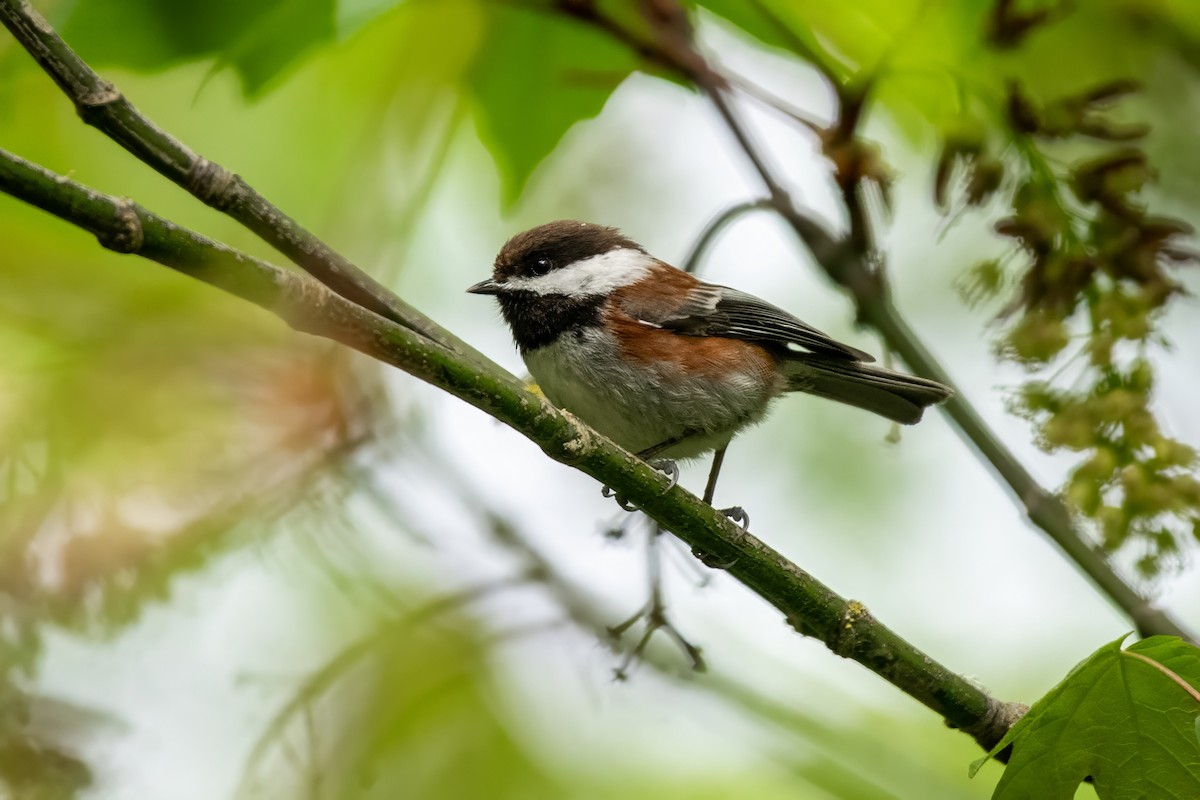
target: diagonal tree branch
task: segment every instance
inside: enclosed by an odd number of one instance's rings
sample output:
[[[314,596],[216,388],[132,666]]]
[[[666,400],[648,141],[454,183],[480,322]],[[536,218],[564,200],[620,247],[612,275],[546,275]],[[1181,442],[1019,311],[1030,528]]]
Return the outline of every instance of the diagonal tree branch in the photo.
[[[129,152],[209,206],[232,217],[335,292],[361,306],[458,351],[483,358],[332,249],[267,200],[237,174],[201,156],[146,118],[113,84],[97,75],[61,38],[41,15],[24,0],[0,0],[0,20],[74,104],[81,118],[113,139]]]
[[[852,225],[847,237],[837,238],[799,208],[729,101],[727,81],[704,61],[678,14],[649,14],[658,39],[647,42],[591,4],[560,3],[556,8],[564,14],[607,33],[659,67],[665,67],[705,92],[768,190],[771,206],[793,229],[829,278],[852,295],[860,321],[877,330],[886,342],[916,373],[952,386],[954,382],[895,308],[882,270],[878,268],[866,225],[867,215],[861,200],[861,175],[852,181],[838,180]],[[1143,637],[1158,634],[1175,635],[1196,644],[1200,639],[1125,581],[1074,520],[1064,501],[1041,486],[987,425],[961,391],[943,405],[960,433],[986,465],[998,475],[1030,518],[1118,609],[1126,614]],[[832,84],[841,104],[840,118],[826,135],[836,142],[849,142],[855,137],[869,86],[848,87]],[[675,0],[658,0],[658,6],[675,4]]]
[[[836,654],[854,659],[944,717],[947,723],[972,735],[986,749],[992,748],[1025,707],[998,701],[971,682],[953,673],[873,618],[861,603],[844,599],[782,555],[679,486],[666,491],[667,477],[524,388],[518,380],[501,370],[487,368],[422,335],[355,304],[307,276],[280,269],[177,226],[129,201],[104,195],[0,150],[0,190],[94,233],[105,248],[150,259],[268,309],[297,330],[338,341],[376,359],[399,368],[479,408],[538,444],[549,457],[582,471],[618,491],[708,560],[728,564],[728,573],[778,609],[797,632],[820,639]]]

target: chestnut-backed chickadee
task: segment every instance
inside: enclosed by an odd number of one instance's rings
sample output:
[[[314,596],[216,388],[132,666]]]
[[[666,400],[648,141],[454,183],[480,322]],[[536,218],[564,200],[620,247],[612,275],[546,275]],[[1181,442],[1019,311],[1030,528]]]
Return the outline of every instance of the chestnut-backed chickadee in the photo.
[[[925,407],[947,400],[952,391],[940,383],[874,366],[871,355],[841,343],[759,298],[730,288],[709,284],[656,258],[614,228],[575,221],[555,221],[512,236],[496,258],[493,277],[468,288],[470,293],[495,295],[527,367],[546,397],[627,449],[645,458],[690,458],[725,447],[736,433],[761,419],[773,399],[788,391],[804,392],[855,406],[907,425],[918,422]]]

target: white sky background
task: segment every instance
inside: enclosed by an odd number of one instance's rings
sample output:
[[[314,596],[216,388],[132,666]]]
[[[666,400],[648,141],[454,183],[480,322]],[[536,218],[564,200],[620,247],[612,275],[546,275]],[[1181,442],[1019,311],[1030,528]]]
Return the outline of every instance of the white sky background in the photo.
[[[1131,628],[1023,515],[938,411],[888,446],[886,421],[809,398],[791,397],[730,449],[717,501],[747,507],[754,532],[839,593],[863,601],[880,620],[950,668],[979,680],[1000,698],[1032,701],[1093,650]],[[46,693],[110,711],[122,721],[84,747],[110,764],[93,798],[215,798],[228,796],[265,719],[300,674],[320,662],[325,635],[310,632],[309,594],[291,587],[299,556],[287,542],[224,559],[206,573],[179,584],[169,605],[151,611],[116,643],[89,645],[62,638],[51,645],[41,683]],[[619,226],[659,257],[678,261],[704,223],[728,204],[758,195],[758,183],[703,98],[663,82],[637,76],[621,87],[598,120],[576,128],[541,172],[514,218],[497,217],[491,162],[466,125],[414,242],[404,244],[400,295],[508,368],[524,371],[492,302],[462,291],[488,274],[495,252],[509,234],[549,219],[572,216]],[[773,739],[713,704],[641,671],[625,685],[611,682],[612,657],[582,635],[558,633],[531,638],[496,651],[509,685],[496,698],[523,735],[549,754],[603,770],[723,770],[769,759]],[[619,513],[591,479],[548,460],[528,441],[464,404],[398,373],[390,381],[396,399],[432,421],[428,435],[487,501],[525,524],[524,532],[570,576],[605,598],[617,621],[646,599],[641,542],[611,545],[597,531]],[[907,154],[877,114],[869,129],[902,174],[886,244],[897,306],[987,420],[1047,487],[1058,487],[1068,462],[1035,449],[1026,424],[1003,411],[1005,393],[1023,374],[991,357],[985,312],[967,311],[950,287],[956,274],[997,245],[984,220],[967,218],[937,243],[943,223],[929,212],[930,148]],[[672,619],[703,649],[713,671],[731,674],[795,706],[855,718],[883,712],[920,719],[937,731],[941,721],[874,675],[790,631],[773,609],[725,575],[698,590],[685,572],[667,569]],[[782,224],[765,214],[744,219],[722,237],[705,261],[704,277],[758,294],[856,346],[880,355],[878,339],[853,327],[849,302],[825,282]],[[432,549],[412,548],[384,523],[368,534],[379,573],[418,579],[437,594],[504,572],[505,559],[480,541],[446,489],[410,465],[386,474],[384,483],[404,497],[424,496],[416,527],[445,534]],[[1194,411],[1200,364],[1186,344],[1200,340],[1194,299],[1184,298],[1166,324],[1178,351],[1160,355],[1160,408],[1176,436],[1200,446],[1200,418]],[[804,206],[837,220],[826,168],[809,139],[749,106],[748,116]],[[812,74],[709,31],[725,62],[806,107],[825,114],[829,100]],[[1163,581],[1160,601],[1186,624],[1200,629],[1200,591],[1193,566]],[[552,607],[532,591],[477,606],[498,627],[548,617]],[[821,458],[843,459],[844,447],[863,459],[865,490],[832,491]],[[707,462],[687,468],[683,483],[695,491],[702,488]],[[828,454],[804,443],[813,428],[838,449]],[[218,79],[197,100],[225,89]]]

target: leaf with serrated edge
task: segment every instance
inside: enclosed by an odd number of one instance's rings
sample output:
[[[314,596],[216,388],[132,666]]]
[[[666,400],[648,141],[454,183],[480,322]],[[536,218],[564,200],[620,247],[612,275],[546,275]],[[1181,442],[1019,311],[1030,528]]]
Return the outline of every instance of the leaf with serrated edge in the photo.
[[[971,765],[972,776],[991,757],[1012,743],[1012,756],[994,794],[993,800],[1033,798],[1040,800],[1071,800],[1080,782],[1090,776],[1101,800],[1134,800],[1152,797],[1158,800],[1194,800],[1200,796],[1200,750],[1196,734],[1200,711],[1196,686],[1200,684],[1200,650],[1175,637],[1155,636],[1121,650],[1125,636],[1103,647],[1071,671],[1063,681],[1035,704],[987,756]]]

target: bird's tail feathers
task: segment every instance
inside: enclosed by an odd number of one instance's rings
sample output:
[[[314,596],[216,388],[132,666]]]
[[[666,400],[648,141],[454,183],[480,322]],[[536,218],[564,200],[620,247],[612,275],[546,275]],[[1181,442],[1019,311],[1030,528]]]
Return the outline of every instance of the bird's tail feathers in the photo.
[[[954,394],[950,388],[935,381],[894,371],[872,364],[814,354],[804,354],[791,357],[785,362],[784,371],[788,378],[788,390],[812,394],[872,412],[902,424],[913,424],[919,421],[926,407],[943,402]]]

